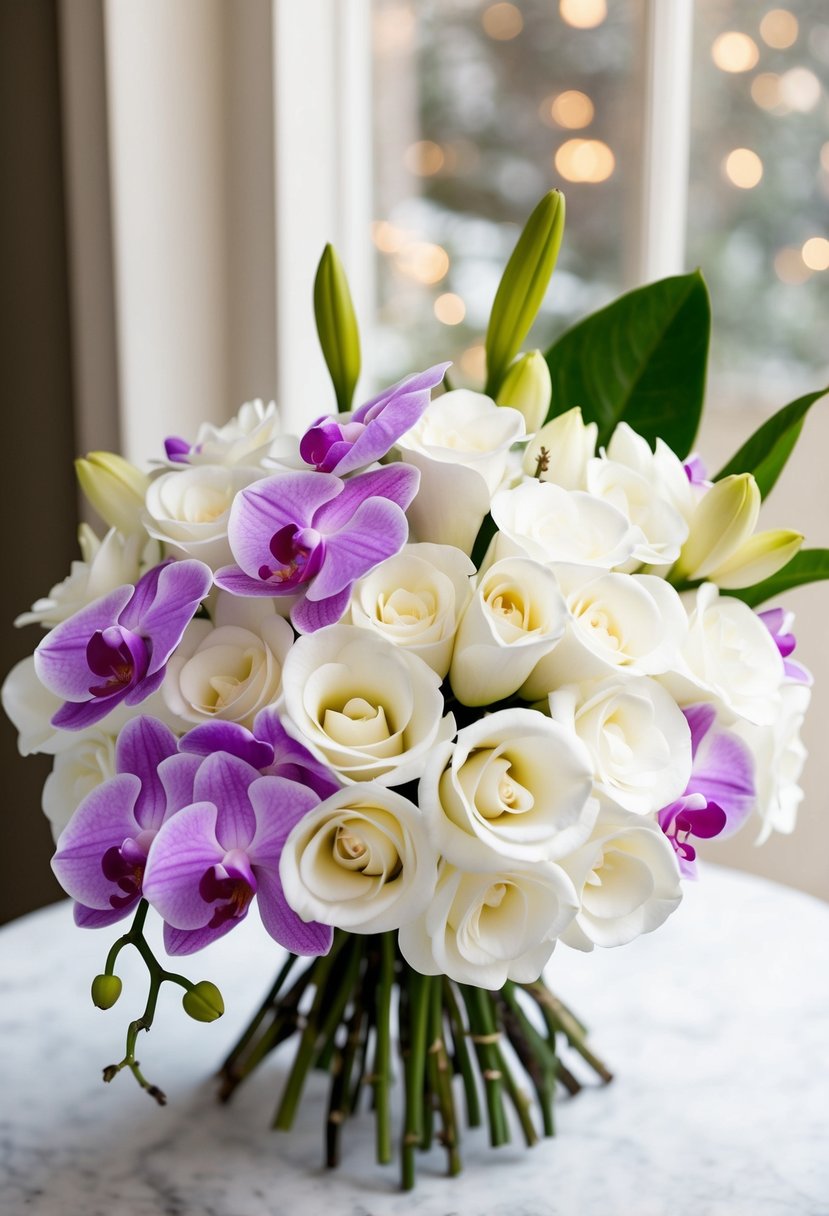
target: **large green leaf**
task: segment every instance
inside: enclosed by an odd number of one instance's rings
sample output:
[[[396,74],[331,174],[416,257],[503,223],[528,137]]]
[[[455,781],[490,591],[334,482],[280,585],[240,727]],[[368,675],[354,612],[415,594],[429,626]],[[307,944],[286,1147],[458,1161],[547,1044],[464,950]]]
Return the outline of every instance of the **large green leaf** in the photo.
[[[623,420],[652,443],[660,436],[681,458],[689,452],[696,435],[704,397],[710,327],[710,307],[707,288],[700,272],[668,278],[632,291],[567,331],[547,352],[553,388],[550,418],[580,405],[585,419],[599,423],[599,443],[607,443],[617,424]]]
[[[751,607],[755,607],[800,585],[829,579],[829,550],[825,549],[800,550],[778,573],[753,586],[726,593],[741,599]]]
[[[806,415],[813,404],[828,392],[829,387],[805,395],[779,410],[756,431],[717,474],[714,481],[735,473],[750,472],[755,476],[762,497],[766,497],[775,484],[787,461],[800,434]]]

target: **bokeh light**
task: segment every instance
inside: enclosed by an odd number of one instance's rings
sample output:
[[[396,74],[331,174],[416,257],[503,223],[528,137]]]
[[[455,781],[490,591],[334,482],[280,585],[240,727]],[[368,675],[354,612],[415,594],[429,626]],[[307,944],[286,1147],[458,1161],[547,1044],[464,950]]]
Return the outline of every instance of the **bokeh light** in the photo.
[[[723,169],[726,176],[732,184],[742,189],[750,189],[758,185],[763,175],[763,162],[756,152],[746,148],[737,148],[728,154],[723,163]]]
[[[422,140],[411,144],[404,153],[404,166],[413,174],[424,177],[433,176],[441,171],[445,164],[445,154],[443,148],[437,143],[430,140]]]
[[[780,110],[782,106],[780,79],[779,75],[775,73],[761,73],[754,78],[751,85],[751,97],[757,105],[766,110]]]
[[[437,283],[448,273],[450,261],[447,252],[441,246],[428,242],[416,241],[402,247],[395,259],[395,264],[401,273],[415,281],[425,285]]]
[[[557,172],[567,181],[583,183],[596,183],[606,181],[612,174],[615,167],[615,157],[609,146],[601,140],[571,139],[562,144],[555,153],[554,162]]]
[[[788,285],[796,285],[804,282],[810,277],[811,272],[804,262],[799,248],[792,246],[786,246],[778,251],[774,259],[774,270],[779,280]]]
[[[816,236],[808,239],[804,242],[801,251],[803,261],[808,268],[814,271],[823,271],[829,269],[829,238]]]
[[[471,382],[482,382],[486,376],[486,352],[483,344],[478,343],[464,350],[460,356],[458,362],[462,372]]]
[[[508,41],[513,39],[521,33],[524,24],[522,14],[516,5],[506,2],[499,2],[489,6],[482,15],[482,22],[484,30],[489,37],[501,41]]]
[[[817,106],[822,94],[822,86],[817,76],[809,68],[800,66],[789,69],[780,78],[781,101],[793,110],[804,113],[811,111]]]
[[[607,5],[606,0],[560,0],[559,10],[561,18],[568,24],[576,28],[583,29],[594,28],[602,23],[607,15]]]
[[[773,9],[766,13],[760,23],[760,33],[763,40],[769,47],[776,49],[785,49],[793,45],[798,36],[799,28],[796,16],[791,12],[785,9]]]
[[[548,100],[550,116],[555,124],[561,127],[569,129],[580,129],[589,125],[594,118],[595,110],[592,100],[583,92],[576,90],[567,90]]]
[[[461,297],[454,293],[446,292],[437,297],[433,305],[433,310],[436,317],[441,323],[451,326],[459,324],[464,320],[466,313],[466,306]]]
[[[745,33],[730,30],[718,36],[713,43],[711,52],[713,61],[717,67],[726,72],[737,73],[750,70],[758,64],[759,50],[753,39]]]
[[[374,44],[377,52],[382,55],[403,54],[411,50],[415,41],[417,18],[410,4],[378,9],[374,15]]]

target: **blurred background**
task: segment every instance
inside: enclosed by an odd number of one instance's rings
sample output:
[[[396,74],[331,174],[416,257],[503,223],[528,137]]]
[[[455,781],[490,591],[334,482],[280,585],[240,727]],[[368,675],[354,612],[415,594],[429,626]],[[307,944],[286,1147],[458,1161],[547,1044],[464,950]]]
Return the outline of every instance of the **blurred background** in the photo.
[[[698,447],[716,468],[772,410],[829,380],[829,11],[824,0],[787,0],[785,7],[743,0],[315,0],[4,0],[0,8],[0,95],[3,419],[6,459],[2,480],[7,573],[2,586],[2,673],[34,646],[31,630],[13,632],[10,621],[64,576],[75,553],[78,508],[71,458],[90,449],[118,448],[138,462],[156,455],[164,434],[192,435],[202,418],[221,422],[248,398],[278,399],[289,426],[296,427],[334,405],[313,334],[310,284],[323,242],[336,243],[351,279],[364,337],[364,394],[418,366],[452,357],[458,380],[479,388],[483,374],[482,335],[501,268],[534,201],[554,185],[567,193],[567,231],[560,262],[532,338],[542,347],[575,320],[639,283],[700,265],[711,289],[715,325],[707,415]],[[818,677],[804,738],[811,754],[797,833],[755,850],[750,836],[708,846],[708,855],[829,898],[825,788],[829,782],[829,653],[824,643],[825,586],[794,592],[800,657]],[[0,826],[9,866],[0,885],[0,920],[60,896],[47,868],[52,839],[38,805],[49,758],[19,758],[12,726],[0,724],[5,801]],[[829,546],[829,497],[822,453],[829,450],[828,406],[821,402],[766,510],[766,526],[804,527],[810,547]]]

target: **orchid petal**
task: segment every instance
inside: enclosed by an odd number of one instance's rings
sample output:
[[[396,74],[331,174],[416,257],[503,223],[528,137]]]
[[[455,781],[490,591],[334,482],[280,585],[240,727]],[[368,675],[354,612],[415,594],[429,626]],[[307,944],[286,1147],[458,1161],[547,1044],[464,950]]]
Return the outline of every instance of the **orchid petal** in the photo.
[[[351,585],[333,596],[319,601],[311,601],[307,597],[297,602],[291,610],[291,622],[300,633],[312,633],[324,627],[338,622],[349,605],[351,597]]]
[[[140,579],[133,599],[122,614],[121,623],[152,640],[152,652],[147,675],[152,676],[163,668],[171,654],[180,641],[185,629],[213,583],[212,570],[202,562],[189,559],[165,564],[153,569]],[[146,587],[141,585],[155,575],[154,583],[148,582]],[[155,591],[150,599],[150,589]]]
[[[408,524],[405,514],[395,503],[383,498],[372,497],[360,504],[348,524],[327,539],[325,560],[321,570],[307,590],[306,598],[315,601],[325,599],[338,594],[383,561],[399,552],[408,539]]]
[[[135,806],[141,790],[141,781],[134,774],[120,774],[106,781],[91,791],[76,810],[57,842],[57,851],[52,860],[52,868],[62,887],[75,900],[93,909],[108,910],[113,907],[111,897],[125,894],[113,881],[105,876],[102,866],[103,855],[113,847],[120,848],[126,839],[138,837],[142,830],[135,816]]]
[[[165,793],[166,803],[166,818],[194,802],[194,785],[196,775],[203,761],[197,756],[179,754],[162,761],[159,770],[159,778]]]
[[[256,820],[248,793],[250,785],[260,778],[260,772],[236,757],[220,752],[207,757],[202,763],[196,775],[194,786],[194,798],[196,802],[211,802],[217,807],[216,836],[224,851],[247,848],[256,830]]]
[[[352,417],[353,422],[364,423],[366,428],[335,463],[331,462],[332,450],[328,453],[326,467],[342,476],[364,467],[386,455],[401,436],[416,424],[430,403],[432,389],[441,382],[450,363],[442,363],[423,372],[408,376],[359,408]]]
[[[232,595],[239,596],[263,596],[272,597],[282,595],[295,594],[297,589],[296,583],[286,584],[280,584],[247,575],[238,566],[227,566],[219,569],[214,576],[215,584],[222,590]]]
[[[109,696],[93,698],[85,702],[77,702],[67,701],[50,720],[54,727],[65,730],[82,730],[103,720],[117,705],[126,700],[130,688],[122,687]]]
[[[103,928],[118,922],[131,913],[139,901],[140,896],[136,895],[132,901],[119,908],[110,908],[106,910],[87,907],[83,904],[76,902],[73,908],[74,923],[81,928]]]
[[[696,756],[700,744],[711,728],[716,718],[716,709],[711,703],[702,703],[686,707],[683,711],[691,732],[692,757]]]
[[[142,829],[157,829],[163,821],[167,806],[166,794],[159,777],[159,766],[166,759],[176,754],[177,746],[175,737],[168,727],[156,719],[146,716],[142,716],[129,721],[119,734],[116,746],[116,769],[118,773],[131,773],[138,777],[141,783],[141,790],[135,808],[135,816]]]
[[[228,537],[232,553],[241,570],[252,578],[256,577],[261,567],[273,563],[270,542],[273,535],[283,528],[293,525],[304,527],[310,526],[318,509],[341,492],[343,483],[329,474],[302,471],[274,476],[254,483],[238,493],[231,508],[228,526]],[[220,585],[233,592],[225,579]],[[244,591],[235,593],[251,594]]]
[[[239,723],[222,721],[202,723],[189,731],[179,742],[180,751],[205,757],[217,752],[226,752],[244,761],[257,770],[263,769],[273,762],[273,748],[267,741],[263,741]]]
[[[88,698],[91,678],[87,657],[87,646],[93,634],[115,624],[134,591],[130,585],[124,585],[95,601],[59,624],[46,635],[34,652],[35,671],[42,684],[53,693],[67,700],[79,701]]]
[[[211,802],[198,802],[181,810],[166,821],[154,839],[150,848],[144,875],[144,896],[166,921],[177,928],[193,929],[205,927],[214,915],[214,905],[202,898],[199,887],[205,872],[222,861],[225,851],[216,836],[217,807]]]
[[[302,955],[321,955],[329,952],[333,939],[333,928],[314,922],[304,922],[287,902],[277,870],[256,867],[256,874],[258,885],[257,895],[260,915],[263,925],[270,936],[291,953]]]
[[[163,938],[165,951],[172,957],[192,954],[204,948],[228,933],[247,915],[247,909],[240,916],[227,919],[215,926],[210,924],[194,929],[179,929],[165,922]]]
[[[321,506],[314,516],[313,523],[314,527],[328,536],[342,528],[350,522],[361,503],[370,498],[387,498],[404,510],[411,504],[417,492],[420,478],[419,471],[409,464],[396,463],[360,474],[341,484],[343,488],[341,494]]]
[[[319,804],[320,800],[313,790],[281,777],[273,776],[264,776],[250,786],[249,796],[256,813],[257,825],[256,833],[247,850],[255,866],[263,865],[278,868],[285,841],[292,830],[308,812]]]

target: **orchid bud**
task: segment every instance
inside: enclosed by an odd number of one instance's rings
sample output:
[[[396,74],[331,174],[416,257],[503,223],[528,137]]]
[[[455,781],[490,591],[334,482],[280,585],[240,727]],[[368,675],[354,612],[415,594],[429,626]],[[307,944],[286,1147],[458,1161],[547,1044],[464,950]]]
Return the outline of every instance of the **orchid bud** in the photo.
[[[525,473],[556,484],[567,490],[581,490],[585,488],[587,463],[594,456],[599,427],[593,422],[585,425],[580,407],[576,407],[550,421],[537,432],[525,450],[523,468]]]
[[[122,989],[122,982],[117,975],[99,974],[93,980],[91,987],[92,1001],[97,1008],[104,1010],[112,1008],[120,997]]]
[[[544,423],[550,405],[552,384],[548,366],[540,351],[535,350],[521,356],[508,369],[497,395],[497,405],[516,408],[524,417],[528,434],[534,432]]]
[[[716,583],[720,588],[730,590],[752,586],[772,576],[782,569],[801,548],[804,538],[802,534],[789,530],[770,530],[755,534],[745,542],[721,565],[707,575],[709,581]]]
[[[203,980],[195,984],[192,988],[185,992],[182,1001],[183,1009],[190,1017],[199,1022],[210,1023],[223,1015],[225,1009],[223,999],[219,990],[211,981]]]
[[[554,190],[544,196],[529,217],[504,271],[494,300],[486,336],[487,380],[486,392],[490,397],[497,394],[507,369],[519,350],[539,310],[556,263],[563,233],[565,216],[565,202],[562,192]]]
[[[704,579],[730,559],[752,534],[757,522],[761,501],[760,491],[754,478],[749,472],[729,476],[715,483],[699,501],[690,522],[690,532],[672,572],[673,577],[679,579]]]
[[[340,413],[350,411],[354,390],[360,373],[361,361],[359,334],[351,295],[343,266],[332,245],[327,244],[320,259],[314,283],[314,309],[319,340],[334,388]]]
[[[79,483],[88,501],[105,522],[126,536],[142,532],[141,515],[149,482],[148,476],[117,454],[106,452],[93,452],[74,462]]]

